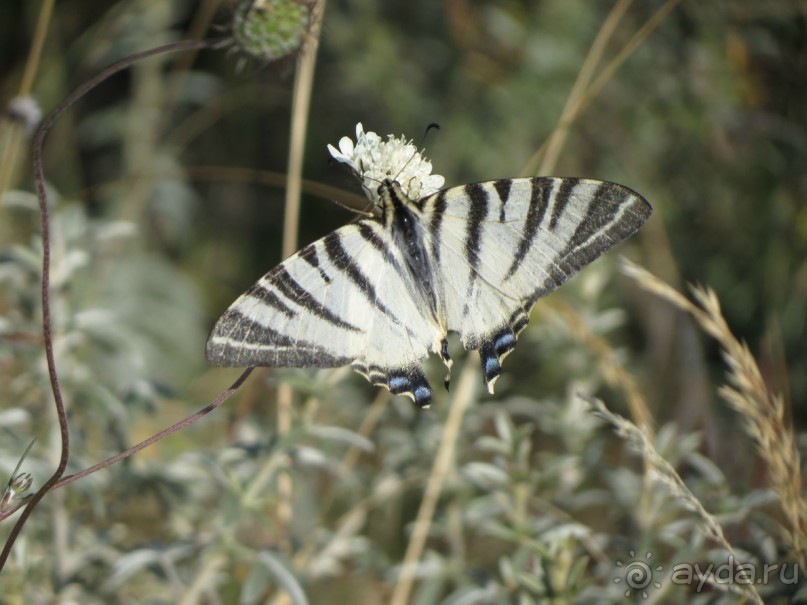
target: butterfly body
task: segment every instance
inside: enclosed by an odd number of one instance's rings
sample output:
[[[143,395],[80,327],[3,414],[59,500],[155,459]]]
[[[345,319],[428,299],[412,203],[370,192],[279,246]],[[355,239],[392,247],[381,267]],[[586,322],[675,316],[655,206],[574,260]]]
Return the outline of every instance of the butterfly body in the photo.
[[[537,299],[550,292],[617,243],[635,232],[652,213],[649,204],[631,189],[613,183],[572,178],[537,177],[492,181],[445,189],[419,199],[410,199],[396,180],[386,179],[379,188],[375,215],[349,224],[310,244],[272,270],[233,303],[216,324],[207,343],[207,360],[214,365],[243,366],[336,367],[349,364],[375,384],[412,397],[419,406],[428,407],[433,393],[420,364],[433,352],[450,368],[447,332],[458,332],[464,348],[480,351],[484,377],[490,393],[501,370],[502,359],[514,349],[518,335],[527,325],[529,311]]]
[[[380,221],[387,226],[391,237],[402,254],[406,267],[424,302],[431,311],[435,320],[440,321],[437,316],[439,305],[436,295],[432,273],[432,266],[427,245],[428,235],[422,227],[422,210],[407,198],[400,185],[395,181],[386,179],[379,188],[379,194],[381,213]]]

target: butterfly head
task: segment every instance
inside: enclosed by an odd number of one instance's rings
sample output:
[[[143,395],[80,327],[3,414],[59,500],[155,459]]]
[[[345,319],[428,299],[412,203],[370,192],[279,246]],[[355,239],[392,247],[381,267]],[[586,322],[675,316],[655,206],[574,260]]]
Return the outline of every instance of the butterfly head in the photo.
[[[377,188],[378,199],[375,203],[378,210],[380,211],[382,218],[389,219],[394,213],[411,204],[413,200],[407,192],[413,190],[411,186],[407,188],[396,180],[389,178],[385,178]]]
[[[389,203],[395,198],[399,199],[407,197],[398,181],[390,178],[386,178],[377,186],[376,193],[381,204]]]

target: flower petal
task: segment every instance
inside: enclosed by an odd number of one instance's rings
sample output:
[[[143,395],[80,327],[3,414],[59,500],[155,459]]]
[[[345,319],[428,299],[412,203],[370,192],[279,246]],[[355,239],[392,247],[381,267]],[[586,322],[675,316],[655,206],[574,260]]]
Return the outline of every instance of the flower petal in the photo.
[[[328,144],[328,150],[335,159],[349,165],[362,180],[362,186],[368,198],[375,202],[378,201],[378,185],[385,179],[394,178],[400,183],[405,194],[412,199],[416,200],[439,191],[446,181],[441,175],[431,175],[432,164],[424,158],[413,144],[402,136],[388,135],[385,142],[376,132],[365,132],[360,121],[356,126],[356,139],[355,144],[348,136],[339,140],[339,150]]]

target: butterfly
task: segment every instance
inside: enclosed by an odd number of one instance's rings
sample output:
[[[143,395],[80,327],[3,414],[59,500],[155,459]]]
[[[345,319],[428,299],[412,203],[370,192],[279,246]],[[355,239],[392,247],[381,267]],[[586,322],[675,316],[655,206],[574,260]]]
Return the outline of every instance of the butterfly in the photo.
[[[387,142],[358,124],[356,145],[347,136],[340,141],[340,151],[330,146],[332,156],[348,164],[359,177],[374,206],[372,214],[340,228],[306,246],[270,271],[234,302],[216,323],[205,346],[208,363],[221,366],[332,367],[350,365],[375,385],[385,386],[394,394],[406,394],[424,409],[431,403],[432,390],[421,363],[434,353],[448,366],[447,388],[451,365],[447,334],[456,331],[465,349],[479,351],[485,383],[491,394],[503,360],[515,348],[518,334],[528,325],[530,309],[538,299],[556,289],[583,267],[638,230],[653,212],[647,201],[633,190],[616,183],[568,177],[542,177],[503,179],[442,189],[443,181],[410,142],[389,135]]]

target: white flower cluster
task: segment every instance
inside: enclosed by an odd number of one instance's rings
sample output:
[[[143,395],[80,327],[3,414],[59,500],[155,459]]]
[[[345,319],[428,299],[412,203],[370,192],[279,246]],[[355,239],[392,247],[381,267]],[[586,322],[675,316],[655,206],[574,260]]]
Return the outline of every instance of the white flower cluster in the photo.
[[[443,176],[431,174],[432,168],[431,163],[421,155],[411,141],[388,134],[387,141],[383,141],[379,135],[373,132],[364,132],[362,123],[356,125],[356,144],[348,137],[343,137],[339,142],[339,150],[328,144],[329,153],[338,161],[348,164],[351,168],[362,180],[362,185],[368,198],[374,202],[378,201],[377,189],[384,179],[395,179],[401,186],[405,194],[412,200],[417,200],[437,192],[443,187],[445,180]]]

